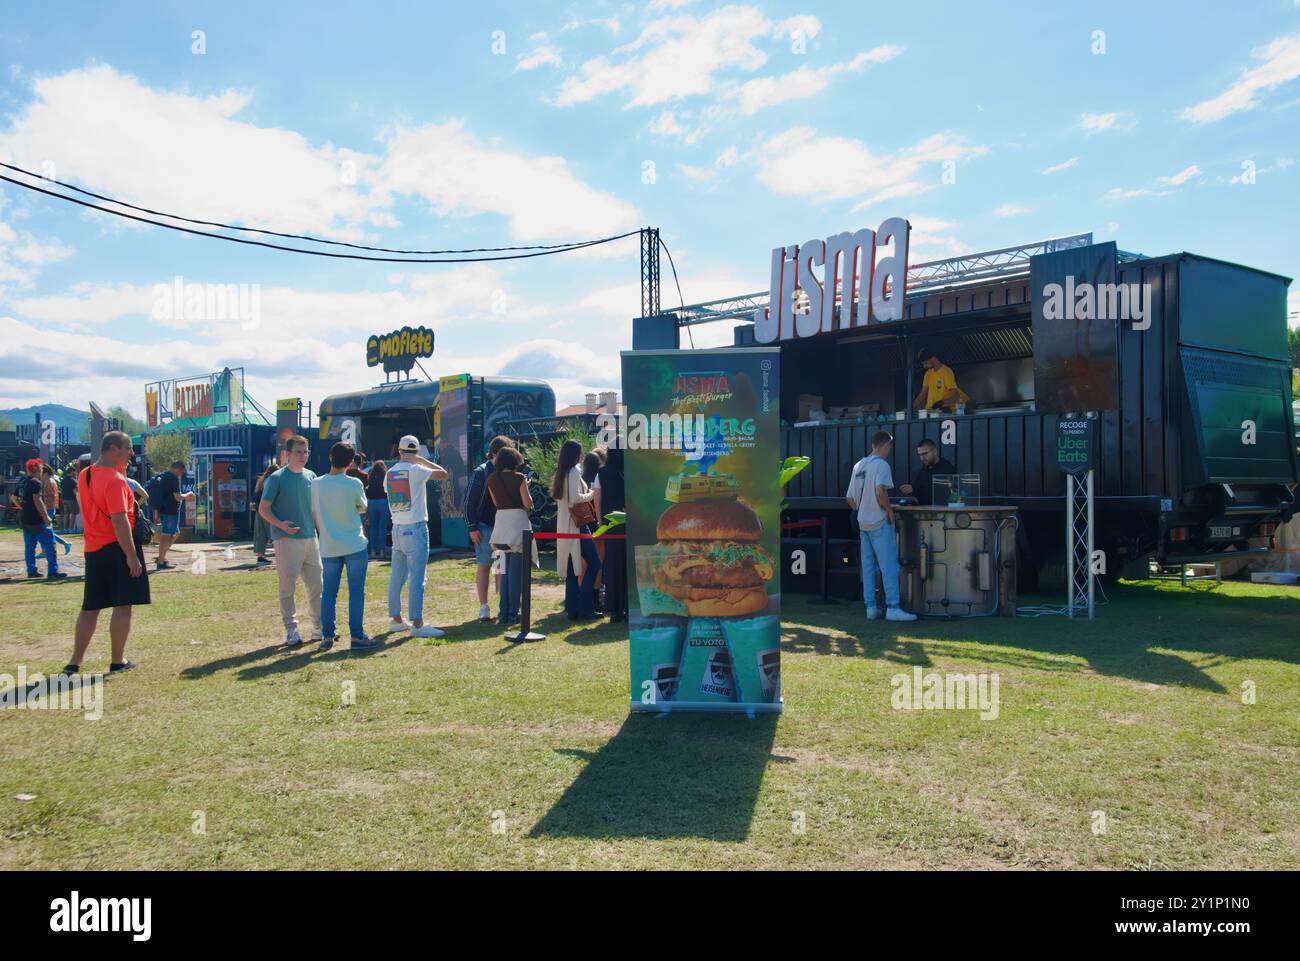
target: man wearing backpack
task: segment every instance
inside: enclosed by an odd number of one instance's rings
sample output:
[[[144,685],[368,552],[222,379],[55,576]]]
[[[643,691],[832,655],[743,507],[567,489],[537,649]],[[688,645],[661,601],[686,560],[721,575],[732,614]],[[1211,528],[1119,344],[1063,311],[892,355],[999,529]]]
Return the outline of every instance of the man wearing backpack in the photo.
[[[182,502],[196,498],[195,492],[181,492],[180,481],[185,471],[185,461],[178,460],[173,462],[168,470],[159,474],[149,482],[150,506],[160,520],[159,541],[159,551],[156,567],[159,571],[172,568],[176,565],[166,561],[167,553],[179,533],[180,511]]]
[[[488,602],[488,594],[491,574],[492,550],[489,542],[495,521],[496,508],[488,494],[487,481],[493,469],[493,459],[502,448],[512,446],[511,439],[499,434],[489,444],[488,459],[471,472],[464,507],[464,514],[470,538],[475,547],[476,561],[476,586],[480,607],[479,622],[487,622],[492,619]]]

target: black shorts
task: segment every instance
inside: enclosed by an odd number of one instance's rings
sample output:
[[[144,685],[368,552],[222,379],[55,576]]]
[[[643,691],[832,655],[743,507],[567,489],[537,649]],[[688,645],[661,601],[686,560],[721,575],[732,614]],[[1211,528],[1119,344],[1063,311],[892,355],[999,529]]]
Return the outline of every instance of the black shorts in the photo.
[[[88,611],[121,606],[150,604],[150,592],[147,566],[144,561],[143,547],[135,545],[143,570],[138,578],[131,577],[125,554],[117,543],[113,543],[85,555],[85,573],[82,611]]]

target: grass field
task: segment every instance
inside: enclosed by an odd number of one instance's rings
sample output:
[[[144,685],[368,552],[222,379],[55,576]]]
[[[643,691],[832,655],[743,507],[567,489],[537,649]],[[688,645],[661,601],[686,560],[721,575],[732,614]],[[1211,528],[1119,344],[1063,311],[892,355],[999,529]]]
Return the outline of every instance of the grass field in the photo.
[[[866,623],[856,603],[824,608],[786,597],[783,639],[783,716],[629,715],[626,632],[601,621],[575,627],[558,615],[562,586],[546,574],[533,590],[545,642],[512,647],[493,625],[478,625],[469,556],[444,556],[429,565],[426,618],[449,630],[446,640],[422,642],[397,633],[371,654],[282,652],[274,572],[224,569],[219,551],[205,576],[189,573],[189,545],[177,547],[180,569],[153,577],[154,604],[138,612],[128,653],[140,669],[107,680],[101,720],[61,711],[0,710],[0,868],[987,868],[1300,868],[1300,595],[1296,590],[1235,583],[1186,589],[1155,581],[1121,584],[1093,624],[1050,617],[905,624]],[[0,534],[0,672],[56,671],[67,661],[81,580],[49,583],[22,580],[21,539],[10,529]],[[960,710],[906,711],[891,708],[891,677],[917,666],[936,672],[997,672],[1001,707],[994,721]],[[372,566],[367,586],[368,628],[382,632],[388,566]],[[106,616],[84,670],[107,669]]]

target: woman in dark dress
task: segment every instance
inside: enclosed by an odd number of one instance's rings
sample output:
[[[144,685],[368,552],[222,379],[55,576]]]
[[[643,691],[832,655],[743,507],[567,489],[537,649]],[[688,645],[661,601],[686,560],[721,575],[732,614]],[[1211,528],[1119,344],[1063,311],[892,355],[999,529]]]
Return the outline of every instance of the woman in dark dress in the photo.
[[[611,622],[626,621],[628,613],[628,588],[626,564],[626,540],[605,540],[605,559],[603,569],[605,581],[606,605]],[[623,474],[624,454],[622,448],[611,448],[607,454],[605,463],[598,472],[600,495],[599,499],[602,523],[606,521],[609,513],[625,510],[624,478]],[[615,528],[613,533],[626,534],[624,526]]]

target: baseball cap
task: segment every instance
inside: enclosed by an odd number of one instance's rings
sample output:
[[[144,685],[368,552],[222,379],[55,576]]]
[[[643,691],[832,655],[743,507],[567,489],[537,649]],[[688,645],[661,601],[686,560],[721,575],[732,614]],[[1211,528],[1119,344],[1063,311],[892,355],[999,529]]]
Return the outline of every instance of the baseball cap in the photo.
[[[419,440],[413,435],[403,435],[399,443],[399,450],[409,452],[418,452],[419,448]]]

